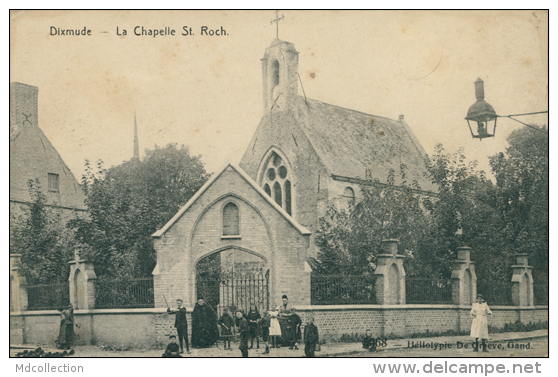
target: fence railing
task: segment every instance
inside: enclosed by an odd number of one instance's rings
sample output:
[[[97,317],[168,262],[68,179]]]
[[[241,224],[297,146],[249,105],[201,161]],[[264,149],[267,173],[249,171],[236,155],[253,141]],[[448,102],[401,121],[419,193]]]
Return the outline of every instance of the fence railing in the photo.
[[[499,282],[497,283],[484,281],[482,280],[477,280],[477,293],[482,295],[484,299],[489,306],[513,306],[512,291],[512,282]]]
[[[405,279],[406,289],[406,304],[452,304],[452,285],[450,279],[421,278],[417,277],[408,277]]]
[[[352,276],[346,275],[325,275],[311,274],[311,305],[318,305],[355,304],[372,304],[376,303],[374,288],[375,277]]]
[[[534,304],[537,305],[548,305],[549,303],[549,287],[548,283],[543,283],[541,284],[534,284],[533,287]]]
[[[105,309],[108,308],[150,308],[154,307],[154,298],[153,277],[146,278],[122,279],[100,279],[95,281],[95,308]]]
[[[61,307],[65,307],[70,303],[69,294],[69,285],[66,281],[65,283],[54,284],[32,285],[27,286],[28,303],[27,310],[55,310]]]

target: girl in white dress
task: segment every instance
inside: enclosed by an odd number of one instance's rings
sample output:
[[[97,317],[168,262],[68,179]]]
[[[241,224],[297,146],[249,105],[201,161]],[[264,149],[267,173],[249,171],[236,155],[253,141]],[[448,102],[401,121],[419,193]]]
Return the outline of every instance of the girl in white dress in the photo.
[[[278,310],[276,305],[272,305],[270,312],[269,310],[270,320],[269,335],[271,339],[272,347],[273,348],[277,348],[275,347],[279,344],[277,338],[281,336],[281,330],[278,318],[279,314],[279,310]]]
[[[482,341],[483,352],[488,352],[486,342],[488,338],[488,323],[487,316],[493,314],[489,308],[484,300],[482,295],[478,293],[477,298],[477,302],[472,304],[472,309],[470,313],[473,318],[471,328],[471,332],[470,336],[476,339],[473,348],[474,352],[478,352],[479,344],[479,337]]]

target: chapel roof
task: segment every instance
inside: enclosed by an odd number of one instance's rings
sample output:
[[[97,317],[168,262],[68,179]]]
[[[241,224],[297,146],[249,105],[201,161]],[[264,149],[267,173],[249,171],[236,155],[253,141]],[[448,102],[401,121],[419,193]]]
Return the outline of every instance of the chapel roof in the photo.
[[[426,168],[424,160],[426,154],[420,143],[402,117],[398,120],[390,119],[340,107],[315,100],[297,96],[297,104],[299,119],[299,124],[325,166],[332,175],[363,180],[366,179],[366,170],[371,169],[372,177],[379,179],[381,183],[386,183],[390,169],[394,169],[396,184],[400,184],[399,172],[401,164],[407,166],[406,179],[408,186],[414,181],[418,182],[421,190],[437,192],[436,186],[425,176]]]

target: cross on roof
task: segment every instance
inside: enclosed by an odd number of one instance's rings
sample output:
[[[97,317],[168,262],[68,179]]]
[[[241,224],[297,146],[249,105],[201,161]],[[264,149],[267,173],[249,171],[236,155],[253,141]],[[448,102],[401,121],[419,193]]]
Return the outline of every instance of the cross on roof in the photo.
[[[283,15],[280,17],[279,18],[278,11],[277,9],[276,12],[276,18],[269,23],[273,24],[275,21],[276,25],[276,35],[277,39],[279,39],[278,35],[278,31],[279,21],[284,19],[284,15]]]

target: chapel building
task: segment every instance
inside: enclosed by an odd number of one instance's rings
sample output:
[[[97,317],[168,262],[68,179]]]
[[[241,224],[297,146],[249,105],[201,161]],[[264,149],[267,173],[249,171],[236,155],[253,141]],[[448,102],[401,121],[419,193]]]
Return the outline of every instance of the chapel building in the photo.
[[[228,306],[247,307],[249,301],[266,308],[275,303],[280,304],[282,295],[286,294],[294,305],[310,305],[310,281],[311,267],[307,260],[318,256],[312,235],[329,204],[344,205],[359,198],[361,186],[368,176],[385,183],[391,169],[398,173],[401,165],[407,166],[407,182],[416,182],[424,194],[437,190],[425,176],[425,152],[402,116],[395,120],[334,106],[299,95],[298,53],[292,43],[275,39],[266,50],[262,62],[263,90],[263,117],[238,166],[228,164],[210,179],[198,192],[164,227],[154,234],[157,263],[154,273],[156,306],[164,306],[163,297],[181,297],[189,307],[200,297],[217,307]]]

